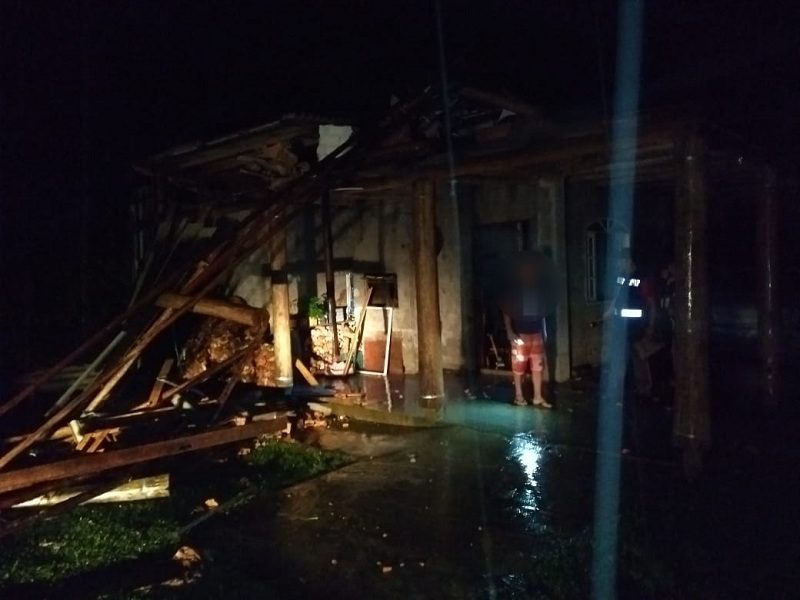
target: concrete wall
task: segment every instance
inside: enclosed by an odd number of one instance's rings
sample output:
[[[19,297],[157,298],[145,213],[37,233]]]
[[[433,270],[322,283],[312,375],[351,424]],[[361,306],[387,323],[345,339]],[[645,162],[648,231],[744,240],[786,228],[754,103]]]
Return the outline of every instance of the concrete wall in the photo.
[[[474,368],[477,340],[473,293],[473,231],[479,225],[517,221],[528,222],[529,247],[546,249],[551,255],[562,278],[559,309],[551,326],[555,375],[559,381],[570,375],[570,364],[597,363],[599,359],[600,329],[588,329],[588,323],[602,315],[602,304],[586,304],[583,286],[585,263],[585,227],[603,216],[604,202],[594,188],[573,184],[563,185],[560,177],[514,183],[499,181],[460,185],[453,198],[445,184],[437,185],[437,223],[443,244],[438,260],[439,287],[444,369]],[[412,236],[413,218],[409,193],[397,192],[380,198],[346,203],[334,201],[333,212],[334,252],[336,264],[337,305],[345,305],[345,271],[353,271],[357,307],[361,304],[365,273],[392,273],[397,275],[398,306],[394,313],[393,334],[402,340],[403,365],[407,373],[417,373],[417,351],[418,347],[415,282],[412,259]],[[322,239],[319,216],[310,214],[304,219],[297,219],[287,232],[292,312],[298,312],[298,298],[326,292],[322,269]],[[256,253],[236,270],[231,280],[230,290],[255,306],[268,306],[271,300],[269,277],[264,276],[264,266],[270,262],[266,251]]]
[[[605,302],[588,302],[586,298],[585,280],[586,272],[586,231],[590,225],[606,217],[606,195],[602,189],[589,184],[568,180],[565,184],[567,252],[569,266],[568,277],[570,316],[570,333],[571,361],[573,366],[600,364],[602,341],[602,327],[591,328],[589,324],[601,318],[606,306]]]

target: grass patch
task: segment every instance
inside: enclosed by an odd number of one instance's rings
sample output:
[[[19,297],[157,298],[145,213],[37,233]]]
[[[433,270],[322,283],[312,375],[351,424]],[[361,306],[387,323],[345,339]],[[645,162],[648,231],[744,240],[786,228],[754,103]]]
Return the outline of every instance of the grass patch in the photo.
[[[177,542],[178,522],[166,501],[157,500],[148,502],[82,506],[55,519],[35,523],[19,537],[4,541],[0,547],[0,584],[54,581],[68,575],[108,565],[161,548],[168,544]]]
[[[256,484],[267,489],[272,489],[300,481],[343,466],[352,461],[345,453],[325,451],[295,443],[287,443],[279,440],[269,439],[258,444],[254,450],[245,457],[245,463],[250,466],[253,474],[256,478]]]
[[[351,459],[339,452],[327,452],[297,443],[277,440],[260,441],[253,451],[245,457],[212,464],[204,456],[191,464],[186,473],[175,473],[172,478],[170,498],[141,502],[82,506],[51,520],[38,522],[16,536],[0,540],[0,588],[13,584],[36,583],[53,583],[76,574],[90,571],[179,544],[179,530],[193,518],[205,499],[213,497],[221,503],[250,488],[257,494],[282,488],[347,464]]]

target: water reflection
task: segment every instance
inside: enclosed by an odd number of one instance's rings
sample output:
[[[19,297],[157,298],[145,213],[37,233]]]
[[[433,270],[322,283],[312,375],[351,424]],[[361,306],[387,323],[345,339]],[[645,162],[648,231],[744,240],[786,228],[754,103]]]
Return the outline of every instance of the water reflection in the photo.
[[[510,441],[510,456],[520,467],[525,477],[521,487],[515,495],[517,499],[516,511],[523,515],[538,511],[540,494],[538,476],[544,446],[529,433],[521,433],[515,435]]]

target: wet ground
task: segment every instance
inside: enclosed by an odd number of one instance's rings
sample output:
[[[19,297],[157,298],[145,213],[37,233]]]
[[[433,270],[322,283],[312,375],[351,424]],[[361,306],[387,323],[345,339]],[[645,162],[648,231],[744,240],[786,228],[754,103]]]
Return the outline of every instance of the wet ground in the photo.
[[[209,524],[194,540],[232,578],[254,582],[275,597],[463,598],[584,598],[588,596],[594,493],[594,395],[560,388],[555,412],[509,406],[510,380],[498,379],[467,386],[459,380],[448,381],[450,403],[437,409],[415,405],[414,379],[386,382],[377,378],[367,383],[368,406],[441,418],[446,426],[419,430],[351,424],[347,430],[325,430],[315,442],[326,448],[343,450],[360,459],[350,466],[297,486]],[[684,482],[670,460],[669,411],[661,406],[643,409],[643,444],[640,454],[623,458],[619,595],[624,598],[800,598],[800,542],[800,485],[794,456],[773,454],[750,443],[711,457],[704,480],[691,485]],[[202,597],[202,581],[194,590]]]
[[[582,599],[590,597],[595,491],[596,391],[591,381],[552,389],[555,411],[510,405],[513,391],[510,377],[486,377],[470,383],[454,377],[447,380],[448,402],[438,406],[421,405],[415,378],[398,379],[364,378],[347,384],[366,391],[362,415],[381,415],[380,422],[408,423],[410,416],[425,427],[396,427],[339,418],[332,428],[307,431],[304,443],[346,453],[355,460],[347,466],[277,492],[268,492],[226,514],[218,514],[180,539],[202,555],[200,577],[174,588],[155,587],[132,597],[209,598],[500,598]],[[701,480],[688,484],[683,478],[670,445],[671,410],[665,404],[640,403],[637,407],[638,448],[621,458],[621,509],[615,521],[619,532],[618,598],[630,600],[800,598],[800,439],[796,415],[717,413],[713,448]],[[107,568],[79,574],[57,588],[50,597],[94,597],[92,589],[131,588],[176,577],[173,544],[154,554],[123,559]],[[46,597],[28,585],[18,597]],[[214,479],[210,471],[192,475]]]

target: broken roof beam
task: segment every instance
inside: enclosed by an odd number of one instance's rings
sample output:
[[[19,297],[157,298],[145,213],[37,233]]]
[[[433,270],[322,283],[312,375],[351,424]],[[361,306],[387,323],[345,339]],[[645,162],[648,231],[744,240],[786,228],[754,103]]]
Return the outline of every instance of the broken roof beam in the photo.
[[[200,298],[192,303],[189,310],[194,313],[231,321],[243,325],[261,328],[269,317],[268,312],[264,309],[252,307],[246,304],[237,304],[222,300],[206,298]],[[156,305],[161,308],[179,309],[193,299],[189,296],[173,293],[161,294],[156,301]]]
[[[137,165],[137,170],[146,174],[161,173],[168,173],[225,159],[234,159],[239,155],[260,147],[270,144],[289,141],[299,136],[306,135],[310,136],[315,134],[317,124],[312,122],[302,123],[292,123],[276,122],[271,130],[267,128],[253,132],[245,132],[216,140],[187,147],[186,146],[157,155]]]
[[[496,175],[513,172],[518,169],[544,167],[557,168],[569,172],[575,162],[588,157],[606,161],[611,149],[607,138],[593,137],[584,141],[560,142],[544,147],[504,152],[481,156],[470,156],[456,160],[455,173],[456,177],[471,176]],[[377,169],[360,173],[361,177],[352,181],[353,188],[378,189],[409,185],[414,178],[443,178],[451,176],[447,164],[438,162],[434,164],[419,164],[403,170],[394,169],[391,175],[381,175]],[[655,130],[641,134],[636,141],[638,155],[653,154],[658,156],[671,157],[674,150],[674,143],[671,131]]]
[[[458,94],[467,99],[493,106],[501,110],[506,110],[528,118],[549,128],[554,126],[547,120],[540,109],[532,105],[525,101],[507,94],[500,94],[486,91],[467,86],[459,89]]]

